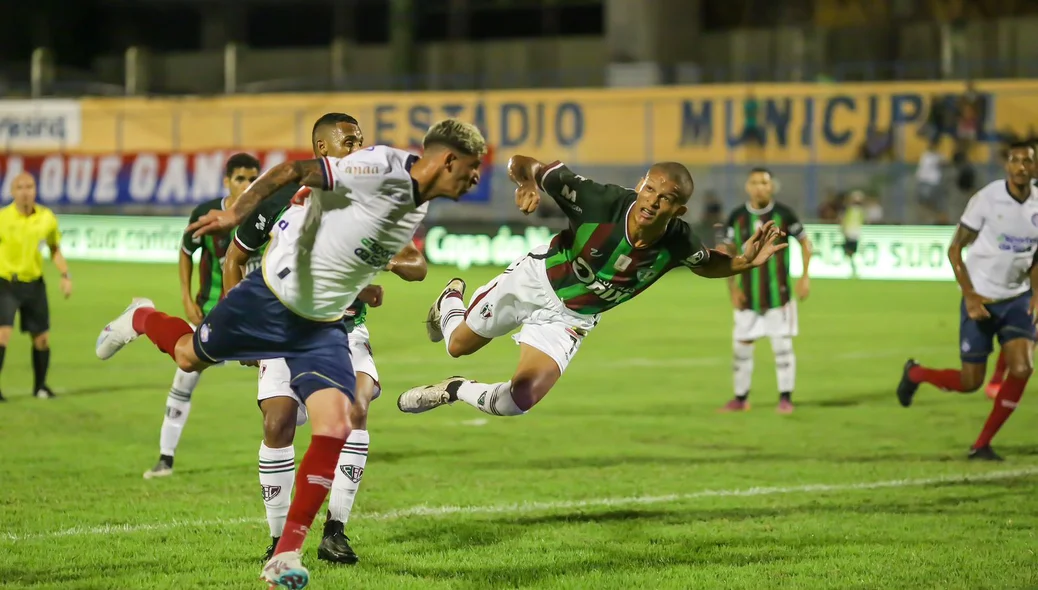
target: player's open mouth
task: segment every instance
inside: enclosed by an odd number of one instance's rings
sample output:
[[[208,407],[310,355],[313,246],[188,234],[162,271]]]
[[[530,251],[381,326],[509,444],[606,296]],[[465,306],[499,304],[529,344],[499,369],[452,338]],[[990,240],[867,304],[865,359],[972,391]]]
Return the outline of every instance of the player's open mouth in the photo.
[[[639,218],[645,221],[651,221],[655,218],[656,214],[648,209],[641,208],[638,213]]]

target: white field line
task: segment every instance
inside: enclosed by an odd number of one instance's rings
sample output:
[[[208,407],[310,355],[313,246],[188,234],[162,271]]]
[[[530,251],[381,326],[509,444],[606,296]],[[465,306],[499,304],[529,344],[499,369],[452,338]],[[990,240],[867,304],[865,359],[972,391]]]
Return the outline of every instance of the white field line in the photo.
[[[364,520],[389,521],[412,517],[435,517],[455,515],[483,515],[506,514],[520,515],[537,512],[661,504],[708,498],[751,497],[790,494],[818,494],[892,488],[916,487],[996,481],[1038,475],[1038,466],[1022,469],[981,473],[854,483],[821,484],[775,487],[755,487],[738,489],[704,490],[688,493],[653,496],[636,496],[545,502],[536,502],[475,506],[416,506],[404,509],[377,513],[361,513],[356,516]],[[246,525],[264,523],[266,519],[254,517],[242,517],[229,519],[174,520],[166,522],[75,527],[53,532],[19,534],[0,532],[0,541],[20,542],[65,537],[77,537],[163,531],[175,529]]]

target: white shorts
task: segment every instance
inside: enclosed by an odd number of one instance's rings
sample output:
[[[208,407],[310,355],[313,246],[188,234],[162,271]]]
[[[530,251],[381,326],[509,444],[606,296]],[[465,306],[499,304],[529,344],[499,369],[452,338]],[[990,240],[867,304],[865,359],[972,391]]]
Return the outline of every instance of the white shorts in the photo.
[[[782,307],[770,309],[761,314],[751,310],[738,310],[734,312],[734,320],[733,339],[737,341],[754,341],[764,337],[795,337],[798,333],[798,323],[796,301],[791,301]]]
[[[307,414],[304,406],[291,388],[291,375],[287,363],[281,358],[260,361],[260,366],[258,382],[258,402],[275,397],[288,397],[294,399],[298,406],[297,425],[305,424],[307,420]],[[372,399],[376,399],[380,396],[381,390],[378,374],[372,354],[369,339],[369,332],[367,326],[362,324],[354,329],[349,335],[350,352],[353,366],[355,373],[364,373],[370,376],[374,382],[375,386]]]
[[[478,335],[488,338],[505,336],[521,326],[520,332],[512,337],[518,343],[528,345],[546,354],[554,360],[563,374],[578,350],[584,338],[598,322],[599,315],[581,315],[565,307],[548,282],[544,260],[536,257],[547,251],[547,246],[542,246],[516,260],[500,275],[474,292],[468,307],[465,320],[470,329]]]

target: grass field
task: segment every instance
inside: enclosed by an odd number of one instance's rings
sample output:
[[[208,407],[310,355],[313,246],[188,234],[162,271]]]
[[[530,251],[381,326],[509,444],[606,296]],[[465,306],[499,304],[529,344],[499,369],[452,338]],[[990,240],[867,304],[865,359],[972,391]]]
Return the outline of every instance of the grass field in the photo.
[[[460,405],[417,416],[399,414],[394,397],[405,388],[459,373],[490,382],[509,377],[518,351],[504,339],[472,359],[454,360],[426,341],[420,320],[451,271],[434,268],[425,284],[407,284],[386,276],[386,304],[369,316],[374,348],[386,395],[372,406],[370,458],[349,531],[362,562],[353,568],[317,562],[314,538],[304,552],[317,589],[486,588],[962,588],[1038,588],[1038,433],[1036,404],[1024,402],[994,444],[1009,460],[1001,464],[968,463],[964,458],[991,405],[984,395],[960,396],[923,388],[912,410],[899,408],[893,393],[905,357],[946,365],[957,364],[958,298],[953,284],[815,281],[812,297],[800,307],[798,408],[791,417],[775,414],[775,376],[766,341],[758,348],[753,412],[720,416],[714,411],[730,397],[730,313],[723,283],[672,275],[637,300],[609,313],[588,340],[557,389],[530,414],[517,418],[492,418]],[[20,337],[9,347],[1,388],[10,401],[0,409],[0,587],[92,589],[183,588],[259,588],[260,557],[269,540],[255,471],[261,426],[255,403],[255,370],[234,366],[208,371],[200,384],[172,479],[144,481],[140,474],[152,465],[173,365],[144,339],[105,364],[93,357],[96,332],[136,294],[152,296],[160,307],[180,312],[175,266],[74,264],[77,291],[71,301],[52,300],[54,357],[50,382],[61,397],[50,401],[31,399],[28,340]],[[490,278],[492,270],[464,272],[471,286]],[[296,445],[300,457],[310,434],[303,429]]]

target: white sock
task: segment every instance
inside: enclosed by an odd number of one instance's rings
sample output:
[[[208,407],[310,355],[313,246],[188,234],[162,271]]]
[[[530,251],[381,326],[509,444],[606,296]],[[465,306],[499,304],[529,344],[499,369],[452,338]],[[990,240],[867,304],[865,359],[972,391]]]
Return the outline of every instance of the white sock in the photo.
[[[331,489],[328,509],[330,519],[344,524],[348,522],[364,471],[369,449],[369,433],[365,430],[352,430],[339,455],[339,460]]]
[[[295,475],[295,454],[293,445],[283,448],[269,448],[262,441],[259,453],[259,478],[271,537],[281,537],[285,525],[291,501]]]
[[[459,296],[452,295],[443,298],[440,303],[440,309],[441,317],[440,324],[441,330],[444,336],[444,344],[449,348],[452,333],[464,320],[464,316],[466,309],[463,299]]]
[[[777,382],[780,393],[791,393],[795,390],[796,360],[793,348],[792,338],[788,337],[772,337],[771,342],[776,364]]]
[[[733,372],[734,390],[736,397],[745,398],[749,393],[751,387],[754,364],[754,342],[746,343],[735,340],[733,350]]]
[[[186,372],[177,368],[172,386],[167,397],[166,410],[160,433],[160,454],[164,455],[173,456],[177,448],[190,411],[192,394],[200,379],[202,373],[196,372]]]
[[[492,384],[487,384],[476,382],[466,381],[460,387],[457,394],[458,399],[470,405],[487,414],[499,416],[515,416],[525,414],[515,403],[512,397],[510,381]]]

